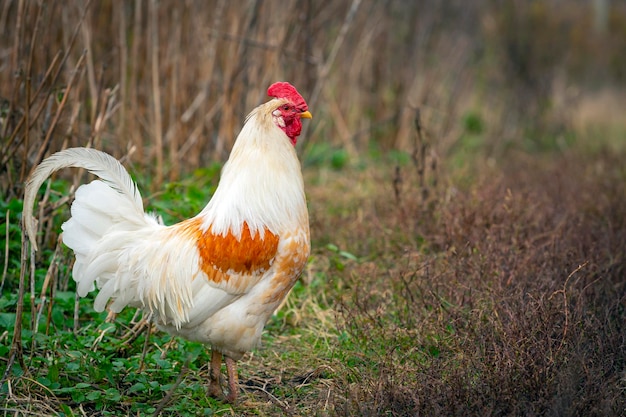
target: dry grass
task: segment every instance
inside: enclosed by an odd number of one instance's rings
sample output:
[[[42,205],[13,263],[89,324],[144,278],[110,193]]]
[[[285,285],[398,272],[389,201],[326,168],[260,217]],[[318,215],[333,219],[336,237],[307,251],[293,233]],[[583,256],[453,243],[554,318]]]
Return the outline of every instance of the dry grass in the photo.
[[[307,98],[315,119],[306,129],[306,153],[314,146],[344,148],[353,159],[369,148],[374,133],[382,149],[402,148],[409,143],[415,109],[419,107],[436,135],[450,143],[455,119],[465,100],[450,99],[470,92],[474,72],[468,65],[477,29],[465,16],[460,31],[432,30],[449,10],[428,6],[423,10],[408,4],[365,1],[339,2],[251,2],[245,7],[221,0],[207,2],[141,1],[131,5],[116,1],[106,3],[74,1],[61,5],[32,2],[6,2],[0,12],[0,26],[4,32],[0,46],[0,95],[8,122],[1,125],[5,141],[0,149],[0,162],[10,170],[3,191],[13,193],[33,165],[48,152],[70,146],[94,146],[139,164],[146,175],[153,179],[152,190],[159,190],[163,180],[177,180],[182,173],[225,158],[247,112],[264,99],[266,86],[279,79],[292,81]],[[436,61],[424,61],[422,56],[438,56]],[[450,6],[453,10],[464,9],[461,4]],[[467,13],[479,14],[478,8]]]
[[[367,260],[335,274],[344,289],[339,311],[343,321],[339,329],[349,335],[350,342],[344,346],[363,353],[363,358],[336,379],[340,389],[335,404],[338,415],[620,415],[626,409],[624,352],[626,341],[624,334],[626,290],[624,283],[626,244],[626,201],[623,194],[626,172],[617,155],[606,153],[591,157],[573,152],[550,160],[511,158],[506,168],[487,169],[467,190],[449,190],[429,208],[424,206],[407,187],[404,204],[395,205],[390,187],[356,203],[334,219],[335,223],[315,229],[314,236],[334,235],[344,248]],[[321,207],[333,204],[334,200],[315,203]],[[344,201],[359,200],[356,192]]]

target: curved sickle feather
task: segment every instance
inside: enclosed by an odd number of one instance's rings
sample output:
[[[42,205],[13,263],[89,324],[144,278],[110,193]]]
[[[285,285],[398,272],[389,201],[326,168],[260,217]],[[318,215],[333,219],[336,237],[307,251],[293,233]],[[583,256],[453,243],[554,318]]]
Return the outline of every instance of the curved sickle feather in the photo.
[[[135,183],[120,162],[108,154],[94,149],[82,148],[70,148],[54,154],[44,160],[35,170],[26,183],[23,206],[23,225],[34,249],[38,250],[35,238],[37,223],[33,216],[34,201],[38,190],[45,180],[56,171],[69,167],[83,168],[97,176],[115,190],[128,196],[134,203],[137,210],[143,213],[143,205],[140,194]]]

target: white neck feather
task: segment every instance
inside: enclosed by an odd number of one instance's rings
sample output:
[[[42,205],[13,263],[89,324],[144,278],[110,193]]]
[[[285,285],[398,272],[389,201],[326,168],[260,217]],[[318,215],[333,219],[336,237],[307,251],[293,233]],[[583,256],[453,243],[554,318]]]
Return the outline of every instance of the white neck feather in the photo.
[[[273,123],[271,113],[275,99],[258,107],[250,113],[233,147],[229,159],[223,167],[221,179],[215,193],[208,204],[199,215],[203,218],[203,229],[212,228],[213,233],[222,234],[232,233],[235,237],[240,237],[243,223],[247,223],[252,236],[259,232],[262,238],[266,228],[274,234],[280,234],[287,230],[292,230],[302,224],[308,224],[308,217],[300,164],[294,148],[286,134]]]

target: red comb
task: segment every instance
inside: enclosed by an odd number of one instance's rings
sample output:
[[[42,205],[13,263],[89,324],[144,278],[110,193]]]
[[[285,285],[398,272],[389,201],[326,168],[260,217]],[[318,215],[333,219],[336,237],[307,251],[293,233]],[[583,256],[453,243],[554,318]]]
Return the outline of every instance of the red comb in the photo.
[[[278,98],[285,98],[290,100],[299,110],[306,111],[308,110],[308,106],[303,98],[298,92],[294,86],[287,82],[276,82],[269,87],[267,91],[268,96]]]

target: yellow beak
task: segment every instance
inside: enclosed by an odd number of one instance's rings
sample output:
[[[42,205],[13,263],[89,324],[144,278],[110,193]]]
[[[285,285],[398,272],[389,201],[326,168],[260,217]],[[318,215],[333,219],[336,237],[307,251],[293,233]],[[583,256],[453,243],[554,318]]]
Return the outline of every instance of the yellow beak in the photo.
[[[312,115],[309,111],[305,111],[305,112],[300,113],[300,117],[303,118],[312,119]]]

